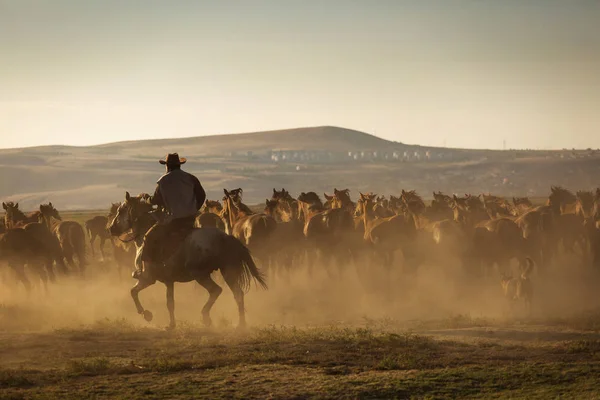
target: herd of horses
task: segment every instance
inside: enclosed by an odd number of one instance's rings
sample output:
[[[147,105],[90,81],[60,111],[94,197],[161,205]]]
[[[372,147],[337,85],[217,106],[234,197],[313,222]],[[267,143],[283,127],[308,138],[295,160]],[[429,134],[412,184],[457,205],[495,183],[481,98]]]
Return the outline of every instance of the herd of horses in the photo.
[[[398,264],[403,273],[412,273],[425,263],[442,266],[454,261],[467,275],[477,278],[510,273],[512,259],[523,272],[534,264],[539,274],[556,261],[559,252],[577,254],[585,265],[600,268],[600,190],[572,192],[562,187],[552,187],[545,204],[535,205],[527,198],[506,199],[486,194],[458,196],[434,192],[431,202],[426,202],[414,191],[403,191],[397,196],[381,196],[362,192],[354,202],[348,190],[334,189],[331,195],[324,194],[324,200],[315,192],[302,192],[295,198],[285,189],[275,190],[260,209],[244,204],[242,189],[225,190],[221,201],[207,200],[196,218],[196,229],[181,241],[180,249],[174,256],[175,268],[160,267],[149,279],[139,281],[131,292],[138,311],[149,321],[153,315],[141,306],[137,293],[157,280],[167,285],[167,304],[174,327],[173,283],[195,281],[207,289],[210,296],[203,310],[205,323],[210,324],[209,311],[222,290],[210,276],[217,269],[232,290],[239,307],[240,323],[244,322],[243,295],[253,278],[266,289],[266,280],[255,264],[269,272],[269,277],[289,277],[289,271],[305,266],[310,275],[318,267],[335,279],[352,265],[362,274],[373,273],[377,267],[385,273]],[[27,289],[31,288],[26,271],[38,276],[44,284],[56,281],[57,273],[86,275],[86,230],[92,255],[97,238],[102,259],[106,240],[112,244],[114,259],[121,272],[140,265],[139,256],[144,234],[156,221],[154,209],[146,193],[131,197],[128,192],[123,202],[113,203],[105,215],[97,216],[85,222],[85,229],[76,221],[64,221],[51,203],[40,205],[39,210],[25,215],[14,202],[3,202],[4,224],[0,224],[0,255]]]

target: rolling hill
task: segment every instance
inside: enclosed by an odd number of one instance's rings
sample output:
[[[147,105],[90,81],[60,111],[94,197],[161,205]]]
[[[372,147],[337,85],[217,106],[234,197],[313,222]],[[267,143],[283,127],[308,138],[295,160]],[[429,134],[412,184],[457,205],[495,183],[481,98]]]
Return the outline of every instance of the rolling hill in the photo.
[[[293,192],[314,190],[319,193],[341,187],[388,194],[397,192],[402,188],[414,188],[428,195],[433,189],[459,193],[488,191],[506,195],[544,195],[550,184],[560,184],[575,188],[597,186],[600,173],[600,159],[596,153],[587,151],[502,151],[432,148],[388,141],[366,133],[337,127],[325,126],[273,131],[173,139],[130,141],[83,147],[63,146],[47,146],[0,150],[0,200],[18,200],[24,209],[34,209],[42,202],[52,201],[59,209],[105,209],[112,202],[123,199],[125,190],[135,193],[152,191],[164,168],[156,162],[166,153],[176,151],[190,160],[185,169],[198,175],[211,199],[222,197],[222,188],[244,187],[246,201],[251,203],[262,202],[275,187],[284,187]]]

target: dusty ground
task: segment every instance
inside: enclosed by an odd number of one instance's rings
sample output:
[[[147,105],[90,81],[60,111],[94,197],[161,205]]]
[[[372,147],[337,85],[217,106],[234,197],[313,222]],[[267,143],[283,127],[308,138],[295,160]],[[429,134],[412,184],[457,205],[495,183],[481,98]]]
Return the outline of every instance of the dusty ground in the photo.
[[[334,283],[323,273],[310,280],[299,270],[289,280],[275,279],[269,292],[253,290],[247,295],[248,330],[236,330],[237,316],[231,294],[226,289],[212,311],[215,328],[205,328],[200,325],[200,309],[207,297],[203,289],[191,284],[176,285],[177,329],[169,333],[162,328],[167,324],[163,285],[158,284],[141,293],[142,303],[156,315],[150,325],[137,315],[129,296],[130,278],[119,280],[111,263],[95,263],[89,271],[90,280],[64,279],[46,294],[40,288],[28,297],[21,288],[3,285],[0,295],[0,398],[211,398],[455,398],[459,397],[566,398],[594,398],[600,396],[600,313],[592,301],[581,279],[579,294],[572,290],[574,283],[563,280],[564,293],[551,296],[539,289],[540,300],[531,318],[507,313],[497,287],[470,288],[447,279],[437,282],[425,274],[400,286],[396,280],[391,291],[362,285],[351,270]],[[103,271],[101,265],[110,266],[113,270]]]
[[[12,283],[10,273],[0,265],[0,398],[95,398],[341,398],[600,398],[600,298],[597,293],[599,274],[578,266],[577,259],[564,259],[558,267],[534,274],[535,300],[531,317],[518,306],[511,311],[501,293],[496,276],[475,284],[451,267],[424,266],[414,277],[394,271],[389,276],[372,266],[367,278],[350,266],[340,275],[330,276],[322,269],[310,277],[303,268],[284,276],[270,274],[270,290],[261,292],[253,287],[246,297],[248,329],[237,330],[237,310],[230,292],[227,288],[212,309],[214,328],[203,328],[199,314],[208,294],[196,284],[176,284],[177,329],[168,332],[163,329],[168,322],[164,285],[158,284],[140,293],[143,305],[154,312],[154,321],[147,323],[137,314],[128,292],[133,283],[126,270],[120,279],[111,259],[101,263],[97,257],[86,272],[86,280],[63,278],[46,292],[39,286],[30,294]]]

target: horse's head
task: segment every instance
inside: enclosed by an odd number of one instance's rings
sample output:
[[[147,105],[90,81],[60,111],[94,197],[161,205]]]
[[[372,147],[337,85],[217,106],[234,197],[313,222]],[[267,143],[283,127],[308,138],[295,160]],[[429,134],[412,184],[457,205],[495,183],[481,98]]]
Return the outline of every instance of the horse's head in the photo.
[[[370,193],[364,194],[360,192],[359,193],[360,197],[361,211],[362,214],[367,214],[368,212],[373,210],[373,206],[375,205],[375,201],[377,196],[378,195]]]
[[[11,220],[12,222],[20,211],[18,208],[18,203],[10,202],[3,202],[2,205],[5,212],[5,225],[8,229]]]
[[[453,195],[451,206],[453,210],[454,214],[454,220],[458,222],[467,222],[469,212],[468,209],[467,197],[458,197],[455,195]]]
[[[268,199],[266,199],[265,204],[264,213],[269,216],[274,217],[275,215],[275,210],[277,206],[278,200]]]
[[[109,222],[108,229],[112,236],[118,236],[133,228],[135,221],[141,216],[148,213],[152,210],[152,205],[142,198],[130,196],[129,192],[126,192],[125,201],[120,204],[117,209],[114,218]]]
[[[225,188],[224,191],[225,197],[230,199],[235,203],[240,203],[242,200],[243,193],[243,189],[239,188],[231,190],[229,191],[228,192]]]
[[[41,204],[40,207],[41,216],[45,218],[49,218],[51,217],[58,220],[62,220],[57,209],[53,206],[52,202],[47,203],[49,204]]]
[[[204,208],[209,212],[213,213],[218,214],[223,210],[223,206],[221,204],[217,199],[216,201],[210,200],[206,200]]]
[[[547,205],[556,213],[561,213],[561,207],[566,205],[571,204],[576,202],[576,196],[568,190],[559,186],[551,186],[551,193],[548,198]]]

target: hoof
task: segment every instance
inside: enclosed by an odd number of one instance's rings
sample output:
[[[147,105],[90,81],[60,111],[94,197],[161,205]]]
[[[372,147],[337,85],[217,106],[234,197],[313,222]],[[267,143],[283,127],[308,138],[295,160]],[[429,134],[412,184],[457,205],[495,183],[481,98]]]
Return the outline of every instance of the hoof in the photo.
[[[207,326],[207,328],[212,326],[212,321],[210,317],[204,317],[203,319],[203,323],[206,328]]]
[[[171,324],[169,325],[164,328],[166,332],[167,331],[173,331],[175,328],[175,324]]]
[[[143,316],[144,318],[147,322],[151,322],[153,318],[153,316],[152,312],[148,310],[144,310],[143,312]]]

